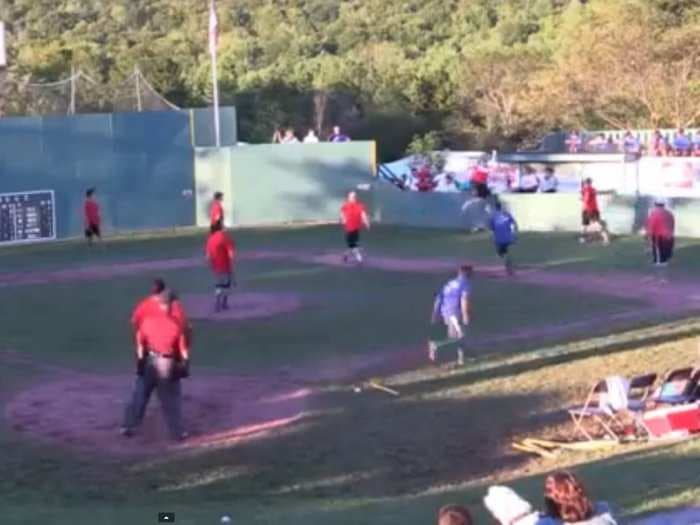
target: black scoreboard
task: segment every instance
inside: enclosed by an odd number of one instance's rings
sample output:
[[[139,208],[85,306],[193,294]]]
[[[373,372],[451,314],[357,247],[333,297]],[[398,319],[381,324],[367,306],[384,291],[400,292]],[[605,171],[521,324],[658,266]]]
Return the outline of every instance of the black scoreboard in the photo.
[[[5,244],[24,243],[51,240],[56,239],[55,196],[53,190],[13,193],[0,193],[0,245]]]

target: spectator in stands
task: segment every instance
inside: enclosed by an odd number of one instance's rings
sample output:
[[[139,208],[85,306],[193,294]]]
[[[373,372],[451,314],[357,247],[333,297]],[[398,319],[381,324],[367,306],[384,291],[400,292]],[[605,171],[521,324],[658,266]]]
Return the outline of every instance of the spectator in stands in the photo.
[[[472,525],[473,523],[469,510],[464,506],[450,504],[452,505],[446,505],[439,509],[438,514],[438,525]]]
[[[696,132],[693,137],[692,142],[692,156],[696,157],[700,157],[700,131],[696,131]]]
[[[604,152],[607,144],[607,140],[604,133],[601,133],[589,141],[587,145],[590,152]]]
[[[581,152],[582,146],[582,139],[579,130],[573,130],[568,137],[565,142],[567,146],[567,151],[570,153],[577,153]]]
[[[677,156],[689,156],[691,148],[691,143],[690,139],[686,134],[684,128],[679,128],[674,136],[673,140],[673,144],[674,154]]]
[[[613,153],[617,152],[618,149],[612,136],[608,136],[604,150],[605,153]]]
[[[564,524],[591,525],[617,525],[613,517],[607,504],[603,503],[594,504],[590,501],[582,484],[576,476],[569,472],[560,471],[549,475],[545,481],[545,502],[546,516],[555,520],[561,520]]]
[[[295,137],[294,131],[292,128],[288,128],[285,132],[284,136],[281,141],[282,144],[297,144],[300,142],[299,141],[296,136]]]
[[[313,129],[309,129],[309,130],[303,141],[305,144],[318,143],[319,143],[319,139],[314,130]]]
[[[273,135],[272,139],[272,143],[281,144],[284,137],[284,133],[282,129],[283,128],[277,127],[274,132]]]
[[[342,132],[340,127],[336,125],[333,128],[333,133],[329,137],[328,141],[330,142],[339,143],[348,142],[351,140],[350,137]]]
[[[626,154],[638,156],[641,154],[641,149],[640,142],[636,136],[628,128],[624,135],[622,144],[623,148],[623,152]]]
[[[472,170],[471,176],[470,178],[471,184],[477,197],[483,199],[487,198],[490,194],[488,186],[488,182],[489,172],[483,162],[476,165]]]
[[[520,176],[519,185],[516,191],[519,193],[536,193],[538,190],[540,185],[540,181],[538,176],[534,169],[530,166],[524,166],[522,175]]]
[[[540,191],[544,193],[553,193],[557,192],[558,186],[558,180],[555,175],[554,170],[551,166],[545,167],[545,173],[543,178],[540,184]]]
[[[656,156],[665,156],[667,151],[667,142],[665,138],[659,129],[656,129],[653,134],[649,146],[649,151],[651,155]]]

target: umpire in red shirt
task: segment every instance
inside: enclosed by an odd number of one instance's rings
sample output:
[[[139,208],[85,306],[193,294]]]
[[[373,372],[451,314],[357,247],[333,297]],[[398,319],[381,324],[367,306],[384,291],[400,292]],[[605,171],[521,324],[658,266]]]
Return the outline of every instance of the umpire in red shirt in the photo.
[[[131,436],[135,428],[141,424],[152,392],[156,389],[172,439],[180,441],[188,437],[182,426],[180,378],[189,377],[189,350],[184,328],[171,314],[172,300],[170,293],[157,294],[158,309],[151,312],[143,319],[138,329],[136,340],[137,378],[132,398],[126,409],[121,433],[125,436]]]

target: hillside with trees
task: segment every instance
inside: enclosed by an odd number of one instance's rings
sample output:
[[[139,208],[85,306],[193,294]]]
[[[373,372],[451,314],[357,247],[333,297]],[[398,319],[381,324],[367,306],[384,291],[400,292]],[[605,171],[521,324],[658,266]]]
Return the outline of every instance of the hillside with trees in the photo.
[[[253,142],[269,141],[275,126],[312,127],[324,133],[338,121],[356,137],[380,139],[384,158],[400,155],[414,136],[433,131],[445,147],[513,146],[530,143],[549,129],[566,128],[693,126],[700,120],[700,0],[218,0],[220,36],[219,69],[222,103],[239,106],[241,139]],[[0,18],[7,23],[9,65],[3,88],[5,114],[36,113],[26,93],[27,82],[51,82],[69,77],[73,68],[80,69],[103,86],[95,96],[109,99],[109,87],[124,81],[137,66],[158,91],[179,106],[202,106],[210,102],[211,81],[207,42],[207,0],[2,0]]]

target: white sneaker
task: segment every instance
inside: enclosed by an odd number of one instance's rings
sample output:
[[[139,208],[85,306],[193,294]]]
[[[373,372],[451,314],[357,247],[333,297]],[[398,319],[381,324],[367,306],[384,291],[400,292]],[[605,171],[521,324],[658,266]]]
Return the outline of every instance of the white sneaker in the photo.
[[[429,341],[428,345],[428,349],[429,359],[431,362],[435,362],[437,357],[437,344],[431,341]]]
[[[458,353],[457,366],[464,366],[464,353],[462,350],[458,350]]]

